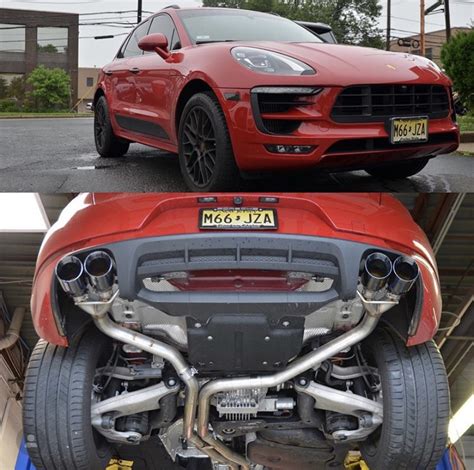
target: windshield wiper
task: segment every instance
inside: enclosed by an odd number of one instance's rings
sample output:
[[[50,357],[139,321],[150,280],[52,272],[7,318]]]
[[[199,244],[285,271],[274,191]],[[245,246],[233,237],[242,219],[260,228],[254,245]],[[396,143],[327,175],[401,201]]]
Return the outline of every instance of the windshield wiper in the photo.
[[[224,39],[222,40],[200,40],[195,42],[196,45],[203,44],[211,43],[224,42],[234,42],[238,40],[230,39]]]

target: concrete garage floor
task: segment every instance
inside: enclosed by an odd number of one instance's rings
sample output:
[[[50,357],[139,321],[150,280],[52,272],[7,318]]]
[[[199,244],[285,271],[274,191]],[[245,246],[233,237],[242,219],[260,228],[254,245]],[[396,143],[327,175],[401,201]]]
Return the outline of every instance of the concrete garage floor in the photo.
[[[118,159],[104,159],[97,156],[93,141],[93,118],[59,119],[0,119],[0,133],[2,140],[0,151],[0,187],[5,191],[76,192],[85,191],[187,191],[181,177],[176,156],[135,144],[126,157]],[[362,171],[327,174],[312,171],[296,174],[287,173],[264,180],[249,180],[242,184],[241,191],[350,191],[427,192],[457,192],[470,191],[474,186],[474,157],[452,154],[434,158],[421,173],[411,178],[394,181],[384,180],[372,177]]]

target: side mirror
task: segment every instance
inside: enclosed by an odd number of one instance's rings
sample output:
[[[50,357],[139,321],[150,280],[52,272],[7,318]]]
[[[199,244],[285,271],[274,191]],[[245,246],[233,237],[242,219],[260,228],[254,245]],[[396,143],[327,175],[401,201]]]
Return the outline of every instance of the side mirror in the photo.
[[[164,59],[167,59],[170,55],[168,48],[168,43],[167,39],[165,35],[161,33],[155,33],[146,36],[141,39],[138,44],[138,47],[142,50],[147,52],[154,51]]]

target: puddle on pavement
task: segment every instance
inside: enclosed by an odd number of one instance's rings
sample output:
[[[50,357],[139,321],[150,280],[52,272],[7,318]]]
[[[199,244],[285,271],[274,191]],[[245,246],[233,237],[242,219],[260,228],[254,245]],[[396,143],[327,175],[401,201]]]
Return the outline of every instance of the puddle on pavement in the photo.
[[[94,165],[90,166],[83,166],[75,167],[72,169],[86,171],[90,170],[103,169],[105,169],[111,168],[115,165]]]

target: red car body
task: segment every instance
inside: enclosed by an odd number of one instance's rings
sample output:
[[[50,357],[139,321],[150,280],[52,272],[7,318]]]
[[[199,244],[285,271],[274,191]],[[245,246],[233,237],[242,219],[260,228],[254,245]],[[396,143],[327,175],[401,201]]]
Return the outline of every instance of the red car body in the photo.
[[[221,194],[210,194],[215,200],[201,199],[202,195],[172,193],[168,194],[88,194],[80,195],[65,208],[58,221],[49,231],[42,245],[37,262],[31,304],[33,321],[39,336],[54,344],[67,346],[68,340],[61,321],[61,312],[57,310],[55,269],[59,260],[68,254],[125,241],[145,241],[149,239],[159,240],[165,237],[211,237],[210,232],[199,229],[198,218],[200,209],[223,207],[275,208],[277,212],[279,227],[275,230],[257,232],[263,237],[271,235],[272,240],[303,236],[309,240],[348,241],[413,257],[419,266],[421,277],[417,295],[416,320],[413,329],[406,338],[408,346],[418,344],[431,339],[437,330],[441,312],[441,299],[437,269],[434,256],[426,236],[399,201],[386,194]],[[257,234],[244,231],[230,231],[232,236],[244,243],[247,236]],[[222,238],[229,235],[229,230],[216,233]],[[356,260],[358,273],[360,260]],[[118,276],[123,275],[118,266]],[[126,260],[126,270],[130,263]],[[261,199],[268,196],[274,199]]]
[[[389,162],[415,158],[430,157],[455,150],[459,142],[459,131],[454,116],[449,79],[435,64],[422,57],[352,46],[322,43],[254,42],[223,42],[195,45],[191,39],[180,17],[180,10],[168,8],[157,15],[169,15],[179,35],[181,48],[171,51],[166,60],[154,53],[125,58],[116,57],[114,61],[104,67],[100,75],[95,100],[105,94],[110,111],[113,130],[118,137],[176,153],[178,152],[178,129],[181,112],[188,97],[198,91],[213,91],[224,113],[237,165],[241,171],[275,170],[289,168],[317,167],[338,170],[369,167]],[[439,87],[446,101],[443,112],[429,117],[429,140],[423,143],[390,144],[388,125],[391,117],[413,116],[401,104],[395,114],[379,118],[372,116],[344,117],[334,118],[334,107],[339,96],[350,87],[368,87],[377,85],[401,86],[419,96],[432,87]],[[288,76],[256,73],[239,64],[231,55],[231,50],[237,46],[253,47],[281,53],[304,62],[316,70],[316,75]],[[252,90],[261,86],[271,87],[294,86],[323,88],[319,93],[309,98],[305,106],[292,106],[282,112],[267,112],[252,100]],[[313,146],[312,150],[305,154],[273,153],[268,150],[269,145]],[[270,131],[262,121],[278,127],[279,123],[289,123],[291,131]],[[389,101],[394,88],[385,92]],[[429,88],[410,88],[425,85]]]

